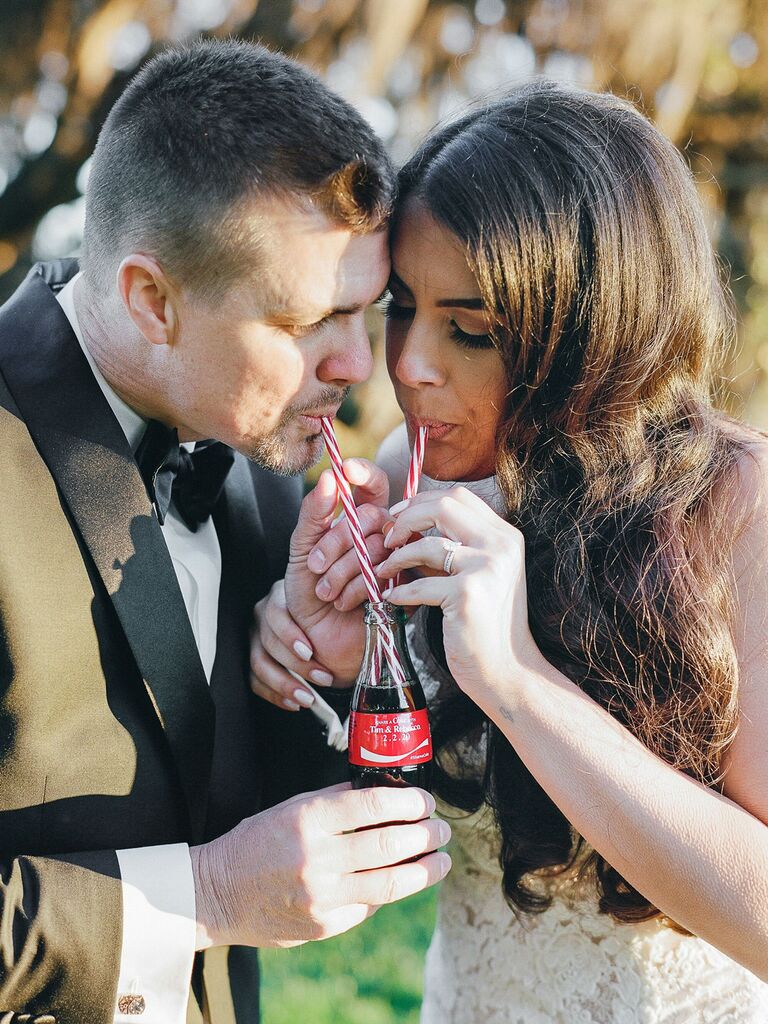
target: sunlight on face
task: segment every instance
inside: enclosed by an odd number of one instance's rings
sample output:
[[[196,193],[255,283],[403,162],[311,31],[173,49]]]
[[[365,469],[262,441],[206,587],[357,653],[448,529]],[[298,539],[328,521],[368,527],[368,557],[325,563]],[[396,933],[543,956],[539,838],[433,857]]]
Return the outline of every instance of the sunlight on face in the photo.
[[[186,426],[179,436],[216,438],[231,445],[250,458],[278,472],[301,473],[322,455],[320,415],[334,416],[349,387],[368,378],[372,368],[370,344],[364,320],[365,310],[383,291],[390,267],[386,231],[356,236],[310,205],[275,199],[260,202],[256,213],[260,242],[257,279],[243,277],[216,308],[189,301],[182,327],[174,376],[175,400]]]
[[[431,426],[423,472],[436,479],[470,481],[491,475],[495,468],[496,432],[503,412],[506,386],[502,359],[487,337],[489,321],[482,307],[480,290],[457,238],[433,218],[423,204],[412,198],[407,203],[392,241],[391,301],[387,310],[387,364],[397,397],[405,416],[411,442],[420,424]]]

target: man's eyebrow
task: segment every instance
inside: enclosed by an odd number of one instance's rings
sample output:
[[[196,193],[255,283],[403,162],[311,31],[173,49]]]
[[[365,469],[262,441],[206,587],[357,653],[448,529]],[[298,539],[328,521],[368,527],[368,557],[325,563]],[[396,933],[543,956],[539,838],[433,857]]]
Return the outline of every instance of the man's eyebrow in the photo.
[[[438,307],[465,308],[475,310],[481,310],[485,307],[482,298],[476,297],[470,298],[447,298],[437,300],[435,304]],[[390,283],[410,294],[413,294],[408,287],[393,270],[390,275]]]
[[[272,310],[272,318],[294,322],[299,321],[309,323],[315,323],[334,315],[350,315],[361,311],[367,308],[370,303],[359,303],[351,306],[339,307],[317,311],[293,309],[288,306]]]

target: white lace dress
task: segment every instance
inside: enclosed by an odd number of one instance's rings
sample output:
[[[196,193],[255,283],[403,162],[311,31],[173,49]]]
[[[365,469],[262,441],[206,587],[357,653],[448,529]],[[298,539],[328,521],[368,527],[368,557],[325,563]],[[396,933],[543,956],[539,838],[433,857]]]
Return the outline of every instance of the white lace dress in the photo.
[[[427,955],[421,1024],[768,1024],[768,986],[705,941],[681,934],[656,921],[626,926],[598,912],[594,886],[566,879],[539,881],[554,897],[553,906],[542,914],[516,918],[503,898],[499,860],[500,840],[488,808],[469,815],[443,805],[437,807],[454,829],[450,848],[454,866],[440,888],[436,929]],[[419,641],[411,643],[415,666],[431,700],[439,693],[439,670]],[[493,479],[468,485],[494,507],[500,507]],[[449,486],[427,479],[423,489]],[[473,751],[481,765],[484,751]],[[410,639],[421,624],[418,615]]]

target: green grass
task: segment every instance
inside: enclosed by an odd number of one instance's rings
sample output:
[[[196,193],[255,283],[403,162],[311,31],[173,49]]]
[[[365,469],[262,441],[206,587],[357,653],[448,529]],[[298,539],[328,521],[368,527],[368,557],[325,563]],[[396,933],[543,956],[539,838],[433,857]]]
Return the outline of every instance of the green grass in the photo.
[[[394,905],[384,907],[359,927],[339,937],[286,950],[270,949],[261,951],[262,981],[262,1024],[296,1024],[300,1021],[309,1024],[418,1024],[424,957],[434,925],[436,891],[432,889]]]

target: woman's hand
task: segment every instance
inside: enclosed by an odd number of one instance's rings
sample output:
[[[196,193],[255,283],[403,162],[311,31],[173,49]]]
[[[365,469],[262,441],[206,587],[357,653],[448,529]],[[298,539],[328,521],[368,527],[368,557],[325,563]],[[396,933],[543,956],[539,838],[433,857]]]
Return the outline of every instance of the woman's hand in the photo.
[[[308,638],[296,624],[287,609],[284,582],[280,580],[274,584],[269,594],[254,607],[254,624],[251,634],[250,666],[251,672],[250,681],[253,692],[277,706],[293,711],[310,706],[314,699],[311,689],[301,683],[301,678],[306,678],[319,687],[328,687],[334,683],[334,676],[315,658]]]
[[[462,689],[482,706],[492,694],[495,686],[507,687],[517,668],[537,662],[541,657],[528,629],[524,541],[521,533],[491,510],[482,500],[465,488],[457,487],[447,491],[426,492],[389,510],[394,523],[384,542],[387,549],[397,548],[376,570],[381,579],[390,579],[404,569],[432,570],[435,574],[394,588],[387,598],[395,605],[438,605],[444,613],[443,625],[446,656],[451,673]],[[441,534],[406,543],[412,534],[434,530]],[[450,574],[443,572],[447,555],[454,548]]]

